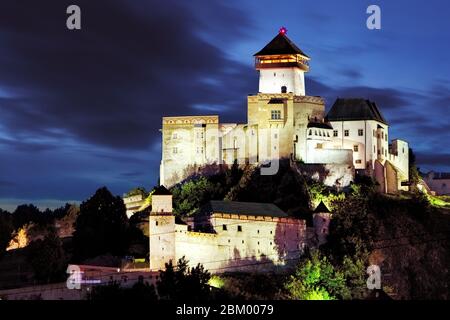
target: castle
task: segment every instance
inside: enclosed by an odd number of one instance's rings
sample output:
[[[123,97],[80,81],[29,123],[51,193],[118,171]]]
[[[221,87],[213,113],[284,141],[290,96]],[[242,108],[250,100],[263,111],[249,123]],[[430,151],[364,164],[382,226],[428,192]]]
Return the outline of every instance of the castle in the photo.
[[[169,187],[184,180],[200,168],[215,164],[231,164],[236,161],[241,164],[262,165],[261,174],[274,174],[277,170],[277,160],[287,159],[301,171],[319,179],[327,185],[342,187],[348,186],[357,174],[369,175],[378,180],[380,192],[394,193],[408,188],[406,183],[409,179],[409,147],[407,142],[399,139],[392,140],[389,144],[389,125],[374,102],[362,98],[337,99],[326,115],[324,98],[306,95],[305,82],[305,75],[309,70],[310,57],[294,44],[286,35],[286,31],[283,27],[276,36],[261,50],[255,54],[255,67],[259,74],[259,93],[248,96],[247,123],[220,123],[218,115],[163,117],[162,124],[162,158],[160,168],[160,184]]]
[[[304,252],[307,247],[312,247],[324,242],[328,231],[328,224],[331,218],[329,211],[323,204],[319,205],[314,214],[314,228],[306,226],[305,220],[290,216],[273,204],[229,201],[211,201],[196,212],[193,216],[182,221],[176,218],[172,211],[172,194],[163,186],[158,186],[152,194],[152,208],[149,217],[149,249],[150,271],[164,270],[165,264],[171,261],[175,264],[180,258],[185,257],[191,267],[200,263],[211,273],[241,272],[252,271],[261,272],[293,266]]]

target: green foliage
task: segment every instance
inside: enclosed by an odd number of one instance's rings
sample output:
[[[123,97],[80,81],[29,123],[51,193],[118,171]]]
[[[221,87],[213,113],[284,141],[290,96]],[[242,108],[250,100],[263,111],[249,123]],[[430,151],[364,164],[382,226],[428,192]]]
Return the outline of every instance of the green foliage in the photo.
[[[51,229],[42,241],[41,239],[31,242],[27,248],[27,259],[34,271],[34,275],[37,280],[48,283],[51,282],[60,281],[64,280],[66,276],[65,272],[67,267],[67,258],[62,245],[61,241],[58,237],[55,230]]]
[[[336,192],[331,188],[326,186],[322,183],[316,182],[310,182],[308,185],[308,190],[310,198],[311,204],[311,208],[314,209],[322,202],[331,210],[333,210],[333,206],[335,201],[341,200],[345,200],[345,194],[342,192]]]
[[[211,298],[211,290],[208,284],[211,277],[210,273],[203,268],[200,264],[193,268],[188,268],[188,261],[184,258],[179,259],[176,266],[173,266],[172,261],[166,264],[166,269],[161,272],[157,287],[158,294],[162,300],[173,300],[178,301],[182,300],[197,301],[204,301]]]
[[[73,236],[74,252],[77,259],[83,259],[107,253],[115,255],[121,255],[125,253],[128,246],[128,221],[125,206],[121,198],[113,196],[105,186],[97,190],[95,194],[89,199],[81,204],[80,211],[75,224],[75,231]]]
[[[129,197],[137,195],[142,195],[145,199],[149,194],[145,188],[143,187],[137,187],[132,189],[124,195],[127,197]]]
[[[10,213],[1,209],[0,210],[0,259],[5,252],[12,237],[13,229],[14,231],[12,217]]]
[[[414,192],[418,192],[419,191],[417,187],[417,185],[421,179],[420,172],[416,164],[416,158],[415,153],[414,153],[412,148],[409,148],[409,180],[411,184],[410,189],[410,190]]]
[[[220,183],[215,183],[211,182],[205,177],[201,177],[198,179],[189,181],[180,186],[173,188],[172,191],[174,202],[174,213],[181,215],[190,215],[200,207],[208,202],[209,200],[221,198],[222,193]]]
[[[321,255],[318,251],[313,251],[310,256],[302,261],[298,267],[294,275],[292,275],[286,284],[286,288],[291,298],[301,300],[325,300],[346,299],[350,297],[350,292],[346,285],[346,281],[343,273],[335,269],[325,256]]]
[[[306,183],[303,177],[289,167],[289,163],[281,162],[278,172],[274,175],[260,175],[260,169],[252,166],[247,166],[240,180],[226,195],[225,200],[235,201],[273,203],[288,213],[298,217],[309,211],[309,197]]]

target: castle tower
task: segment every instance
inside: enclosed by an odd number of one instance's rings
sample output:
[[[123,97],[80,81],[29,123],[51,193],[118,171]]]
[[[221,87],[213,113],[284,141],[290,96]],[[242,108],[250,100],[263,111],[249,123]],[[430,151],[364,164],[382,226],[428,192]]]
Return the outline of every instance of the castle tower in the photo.
[[[318,245],[322,245],[322,244],[326,243],[329,232],[329,227],[332,216],[331,212],[329,210],[323,202],[322,200],[313,212],[313,224],[314,228],[318,241]]]
[[[152,195],[152,209],[149,218],[149,252],[150,270],[165,270],[165,264],[172,260],[172,263],[175,264],[175,217],[172,211],[172,194],[163,186],[157,187]]]
[[[261,50],[255,54],[255,67],[259,72],[259,93],[287,93],[291,92],[297,96],[305,96],[305,90],[304,73],[309,71],[308,61],[311,59],[286,36],[287,29],[283,27],[279,31],[278,35],[274,38]]]

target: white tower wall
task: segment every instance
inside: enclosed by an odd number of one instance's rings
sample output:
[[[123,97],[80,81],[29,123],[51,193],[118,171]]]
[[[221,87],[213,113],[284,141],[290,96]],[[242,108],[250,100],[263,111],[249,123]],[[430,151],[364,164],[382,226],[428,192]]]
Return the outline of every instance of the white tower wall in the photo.
[[[282,92],[281,88],[286,85],[287,93],[291,92],[295,95],[300,96],[305,96],[305,91],[304,72],[298,68],[271,68],[267,69],[260,69],[259,88],[259,93],[280,93]]]

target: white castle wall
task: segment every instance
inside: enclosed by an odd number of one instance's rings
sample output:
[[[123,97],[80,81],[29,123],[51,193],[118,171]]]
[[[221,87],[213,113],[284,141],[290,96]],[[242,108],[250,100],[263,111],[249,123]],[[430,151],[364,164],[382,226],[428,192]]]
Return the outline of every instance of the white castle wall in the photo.
[[[287,88],[286,93],[292,92],[294,95],[303,96],[305,95],[305,91],[304,72],[297,68],[273,68],[269,69],[260,69],[259,86],[259,92],[264,93],[282,93],[281,89],[284,85]]]

